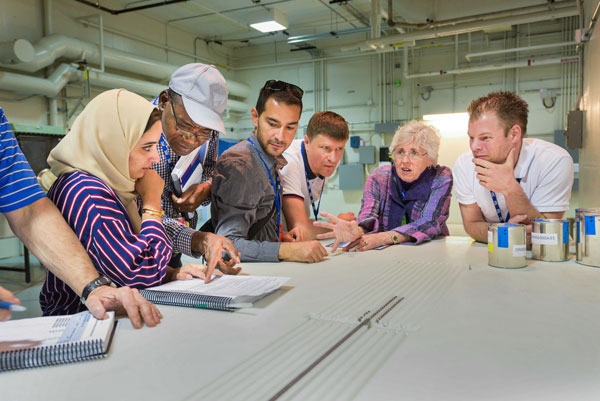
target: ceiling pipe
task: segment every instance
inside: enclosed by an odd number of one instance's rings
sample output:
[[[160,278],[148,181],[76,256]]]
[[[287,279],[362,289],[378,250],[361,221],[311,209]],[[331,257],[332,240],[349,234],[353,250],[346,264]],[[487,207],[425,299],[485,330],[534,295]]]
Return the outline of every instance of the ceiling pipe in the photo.
[[[473,53],[466,54],[465,57],[467,61],[471,61],[471,58],[510,53],[517,52],[536,50],[548,48],[569,46],[572,45],[577,45],[578,43],[574,41],[569,42],[554,43],[539,45],[529,46],[517,48],[512,48],[495,50]]]
[[[424,24],[418,24],[417,28],[436,28],[451,25],[455,25],[473,21],[504,17],[510,17],[527,13],[530,13],[538,11],[553,10],[570,6],[575,6],[576,2],[573,0],[566,0],[557,2],[522,7],[520,8],[493,12],[474,15],[463,17]]]
[[[366,32],[370,31],[372,29],[369,27],[358,27],[360,28],[355,28],[343,30],[326,32],[315,34],[308,34],[304,35],[292,36],[288,37],[287,42],[289,44],[300,43],[304,42],[330,38],[335,37],[351,34]]]
[[[54,33],[53,16],[54,9],[53,0],[43,0],[43,28],[44,36],[50,35]],[[59,124],[58,103],[56,99],[51,96],[48,100],[48,121],[49,125],[54,126],[58,126]],[[50,67],[46,72],[47,76],[51,76],[53,71]],[[27,61],[23,60],[23,62],[30,62],[34,60],[34,58],[31,60]],[[34,56],[35,58],[35,48],[34,50]],[[32,48],[34,47],[30,44]]]
[[[395,26],[395,22],[393,19],[393,2],[390,0],[388,0],[388,9],[387,22],[388,26],[393,27]]]
[[[65,58],[74,61],[86,60],[88,64],[100,64],[102,59],[99,47],[95,44],[68,37],[63,35],[51,35],[43,38],[34,45],[35,53],[34,60],[28,63],[10,64],[0,64],[0,68],[10,69],[33,73],[51,65],[58,59]],[[104,62],[106,67],[154,78],[166,82],[174,71],[181,66],[173,65],[145,58],[119,50],[108,48],[104,48]],[[231,80],[227,80],[228,89],[231,95],[243,98],[247,98],[250,94],[250,86]]]
[[[119,88],[123,88],[138,94],[150,97],[156,97],[159,93],[167,88],[165,85],[130,78],[110,73],[102,73],[91,71],[89,77],[91,85],[108,89]],[[249,112],[251,108],[246,103],[232,99],[227,99],[227,107],[233,111],[238,112]]]
[[[23,62],[30,62],[34,60],[35,51],[31,43],[24,39],[17,39],[12,41],[0,43],[0,61],[10,64],[17,64]]]
[[[25,94],[31,94],[42,95],[55,98],[68,82],[74,82],[83,80],[82,73],[76,67],[63,63],[57,67],[47,79],[20,74],[0,71],[0,89]],[[136,93],[150,97],[156,97],[162,90],[167,89],[165,85],[130,78],[110,73],[94,71],[89,71],[89,77],[90,83],[94,86],[110,89],[117,88],[124,88]],[[233,111],[243,113],[250,111],[250,106],[243,102],[228,98],[227,107]]]
[[[188,57],[193,58],[198,61],[209,64],[213,64],[222,68],[231,69],[231,67],[227,65],[221,64],[209,59],[201,57],[195,54],[186,52],[178,49],[167,46],[145,38],[127,33],[104,25],[103,30],[120,36],[126,38],[142,43],[147,44],[160,49],[165,50],[168,52],[179,54]],[[85,27],[99,28],[99,24],[92,21],[86,17],[77,18]]]
[[[375,39],[381,37],[381,5],[380,0],[371,0],[371,16],[370,14],[371,22],[371,38]]]
[[[75,1],[92,7],[99,10],[115,15],[148,9],[158,7],[184,2],[186,2],[189,0],[163,0],[159,2],[151,4],[135,7],[128,8],[117,10],[111,9],[100,5],[98,1],[80,0],[75,0]]]
[[[530,59],[519,61],[486,65],[473,67],[452,69],[448,70],[442,70],[424,73],[408,74],[404,70],[404,76],[406,79],[410,79],[444,75],[455,75],[459,74],[483,72],[487,71],[511,69],[512,68],[523,68],[547,65],[555,64],[559,64],[579,61],[579,56],[575,56],[571,57],[542,59],[538,60],[534,59]]]
[[[392,35],[375,39],[368,40],[340,48],[343,51],[353,50],[357,48],[364,50],[372,50],[397,43],[404,43],[412,41],[430,39],[478,31],[488,29],[496,28],[508,25],[514,25],[544,21],[553,19],[562,18],[578,15],[578,11],[576,6],[572,6],[548,11],[543,11],[508,17],[495,18],[483,21],[474,21],[458,25],[411,32],[404,34]]]
[[[42,95],[50,97],[56,97],[66,84],[79,73],[75,67],[62,63],[46,78],[33,77],[21,74],[13,73],[4,71],[0,71],[0,89],[25,94],[31,94]]]

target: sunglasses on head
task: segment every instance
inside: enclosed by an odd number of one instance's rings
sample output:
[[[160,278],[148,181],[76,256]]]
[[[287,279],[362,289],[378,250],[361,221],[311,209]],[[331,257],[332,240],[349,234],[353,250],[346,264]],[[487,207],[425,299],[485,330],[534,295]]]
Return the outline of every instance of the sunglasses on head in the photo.
[[[304,91],[299,87],[293,84],[278,80],[268,80],[265,84],[263,88],[272,91],[281,91],[289,89],[293,95],[299,99],[303,99],[302,98]]]

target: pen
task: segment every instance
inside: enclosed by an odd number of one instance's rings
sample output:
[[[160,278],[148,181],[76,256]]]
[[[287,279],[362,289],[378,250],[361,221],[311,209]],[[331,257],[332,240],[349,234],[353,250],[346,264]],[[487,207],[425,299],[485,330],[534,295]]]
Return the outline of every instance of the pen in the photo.
[[[0,309],[5,309],[16,312],[26,311],[26,307],[16,304],[8,302],[2,301],[0,301]]]

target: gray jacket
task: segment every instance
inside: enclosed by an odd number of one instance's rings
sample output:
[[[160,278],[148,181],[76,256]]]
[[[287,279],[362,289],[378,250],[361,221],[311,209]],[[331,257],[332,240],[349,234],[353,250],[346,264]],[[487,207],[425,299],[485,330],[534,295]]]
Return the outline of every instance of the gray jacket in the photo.
[[[277,233],[277,209],[272,213],[272,217],[264,225],[252,238],[247,238],[251,227],[270,214],[275,205],[275,194],[268,174],[255,148],[248,140],[244,140],[226,151],[218,158],[213,177],[211,193],[211,220],[216,234],[228,237],[240,252],[242,261],[253,261],[278,262],[279,245]],[[274,181],[279,171],[287,162],[283,156],[275,158],[265,153],[255,135],[250,135],[253,141],[270,171]]]

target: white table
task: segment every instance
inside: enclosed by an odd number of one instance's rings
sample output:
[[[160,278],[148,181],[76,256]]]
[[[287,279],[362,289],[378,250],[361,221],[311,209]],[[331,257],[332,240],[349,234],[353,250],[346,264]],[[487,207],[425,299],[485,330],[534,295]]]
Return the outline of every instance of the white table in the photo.
[[[390,326],[366,329],[333,354],[280,399],[427,400],[533,400],[600,399],[600,270],[573,262],[549,263],[528,260],[528,267],[514,271],[487,266],[487,247],[458,236],[418,246],[396,246],[380,251],[339,255],[319,264],[269,263],[244,264],[244,273],[289,276],[288,288],[259,301],[255,308],[233,313],[160,306],[164,319],[157,328],[134,330],[127,319],[120,319],[110,357],[102,360],[0,374],[0,400],[94,400],[117,399],[156,400],[194,400],[267,399],[357,323],[347,319],[346,309],[362,312],[362,302],[378,304],[390,288],[405,298],[390,315]]]

